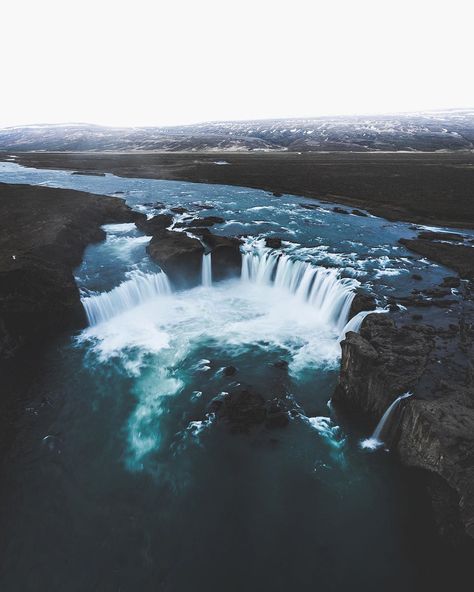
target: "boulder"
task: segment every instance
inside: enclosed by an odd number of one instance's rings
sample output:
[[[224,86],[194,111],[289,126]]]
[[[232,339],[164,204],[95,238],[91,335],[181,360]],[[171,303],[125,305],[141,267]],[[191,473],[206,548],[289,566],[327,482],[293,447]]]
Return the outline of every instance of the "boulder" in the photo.
[[[224,218],[217,216],[207,216],[205,217],[198,217],[191,220],[189,224],[193,226],[204,227],[208,227],[212,226],[216,224],[220,224],[225,222]]]
[[[225,393],[214,398],[209,405],[209,411],[214,414],[218,420],[225,421],[233,432],[247,432],[259,426],[271,429],[285,427],[289,422],[289,414],[292,408],[291,401],[288,397],[274,397],[267,401],[258,393],[254,392],[251,388],[244,387],[229,393]]]

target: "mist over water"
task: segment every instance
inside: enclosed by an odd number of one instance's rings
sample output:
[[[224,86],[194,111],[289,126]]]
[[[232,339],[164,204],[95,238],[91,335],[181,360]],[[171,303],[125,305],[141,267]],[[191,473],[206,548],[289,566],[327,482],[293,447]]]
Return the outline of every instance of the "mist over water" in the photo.
[[[212,228],[223,235],[248,234],[242,245],[242,275],[222,282],[212,281],[210,255],[203,257],[202,285],[177,291],[146,254],[147,238],[131,224],[106,225],[107,240],[89,248],[75,273],[90,326],[40,353],[32,382],[15,386],[32,400],[20,421],[2,499],[3,517],[5,570],[0,575],[1,590],[34,590],[40,580],[49,591],[119,590],[126,591],[184,590],[235,591],[272,590],[420,590],[427,578],[422,556],[417,564],[412,561],[414,550],[427,546],[407,478],[383,451],[371,455],[358,445],[374,426],[353,429],[343,425],[328,403],[338,379],[341,340],[347,330],[358,330],[366,313],[347,319],[355,288],[362,287],[375,295],[382,310],[389,295],[409,291],[411,273],[421,273],[420,287],[446,276],[445,269],[411,256],[396,240],[415,233],[408,225],[334,213],[326,203],[315,211],[300,207],[309,200],[288,195],[278,199],[264,192],[251,189],[112,177],[86,177],[59,171],[39,171],[0,162],[0,181],[68,187],[110,195],[120,191],[131,206],[150,216],[181,204],[193,215],[220,215],[227,221]],[[258,428],[247,434],[234,434],[208,410],[213,398],[242,386],[268,397],[286,397],[295,409],[288,427],[280,429]],[[268,249],[262,239],[267,235],[283,238],[281,249]]]

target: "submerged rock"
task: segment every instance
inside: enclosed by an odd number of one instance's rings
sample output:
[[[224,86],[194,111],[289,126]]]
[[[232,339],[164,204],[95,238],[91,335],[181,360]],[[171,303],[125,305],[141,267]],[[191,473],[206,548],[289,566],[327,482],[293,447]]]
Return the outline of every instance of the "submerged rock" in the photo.
[[[285,427],[289,422],[289,413],[292,408],[291,401],[285,397],[275,397],[266,401],[263,396],[249,388],[242,387],[238,390],[220,395],[212,400],[209,406],[210,412],[214,414],[218,420],[227,422],[232,432],[247,432],[258,426],[264,426],[269,429]]]

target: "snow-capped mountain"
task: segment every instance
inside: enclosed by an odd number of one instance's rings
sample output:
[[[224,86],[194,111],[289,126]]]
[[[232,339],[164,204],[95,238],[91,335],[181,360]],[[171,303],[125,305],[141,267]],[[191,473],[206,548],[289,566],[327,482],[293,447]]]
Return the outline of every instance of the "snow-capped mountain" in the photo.
[[[210,122],[186,126],[117,128],[86,124],[34,125],[0,129],[0,150],[11,151],[229,151],[281,150],[294,151],[411,151],[466,150],[474,149],[474,109],[453,111],[377,116],[331,117],[267,120]]]

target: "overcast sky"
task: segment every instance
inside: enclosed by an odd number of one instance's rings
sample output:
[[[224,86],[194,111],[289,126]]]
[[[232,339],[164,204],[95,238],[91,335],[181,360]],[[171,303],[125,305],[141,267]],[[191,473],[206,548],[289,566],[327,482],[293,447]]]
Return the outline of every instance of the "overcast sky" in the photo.
[[[395,0],[343,0],[227,1],[139,0],[4,0],[0,6],[1,34],[0,127],[27,123],[89,122],[110,125],[146,125],[177,124],[211,120],[392,112],[474,106],[473,45],[473,15],[472,0]]]

